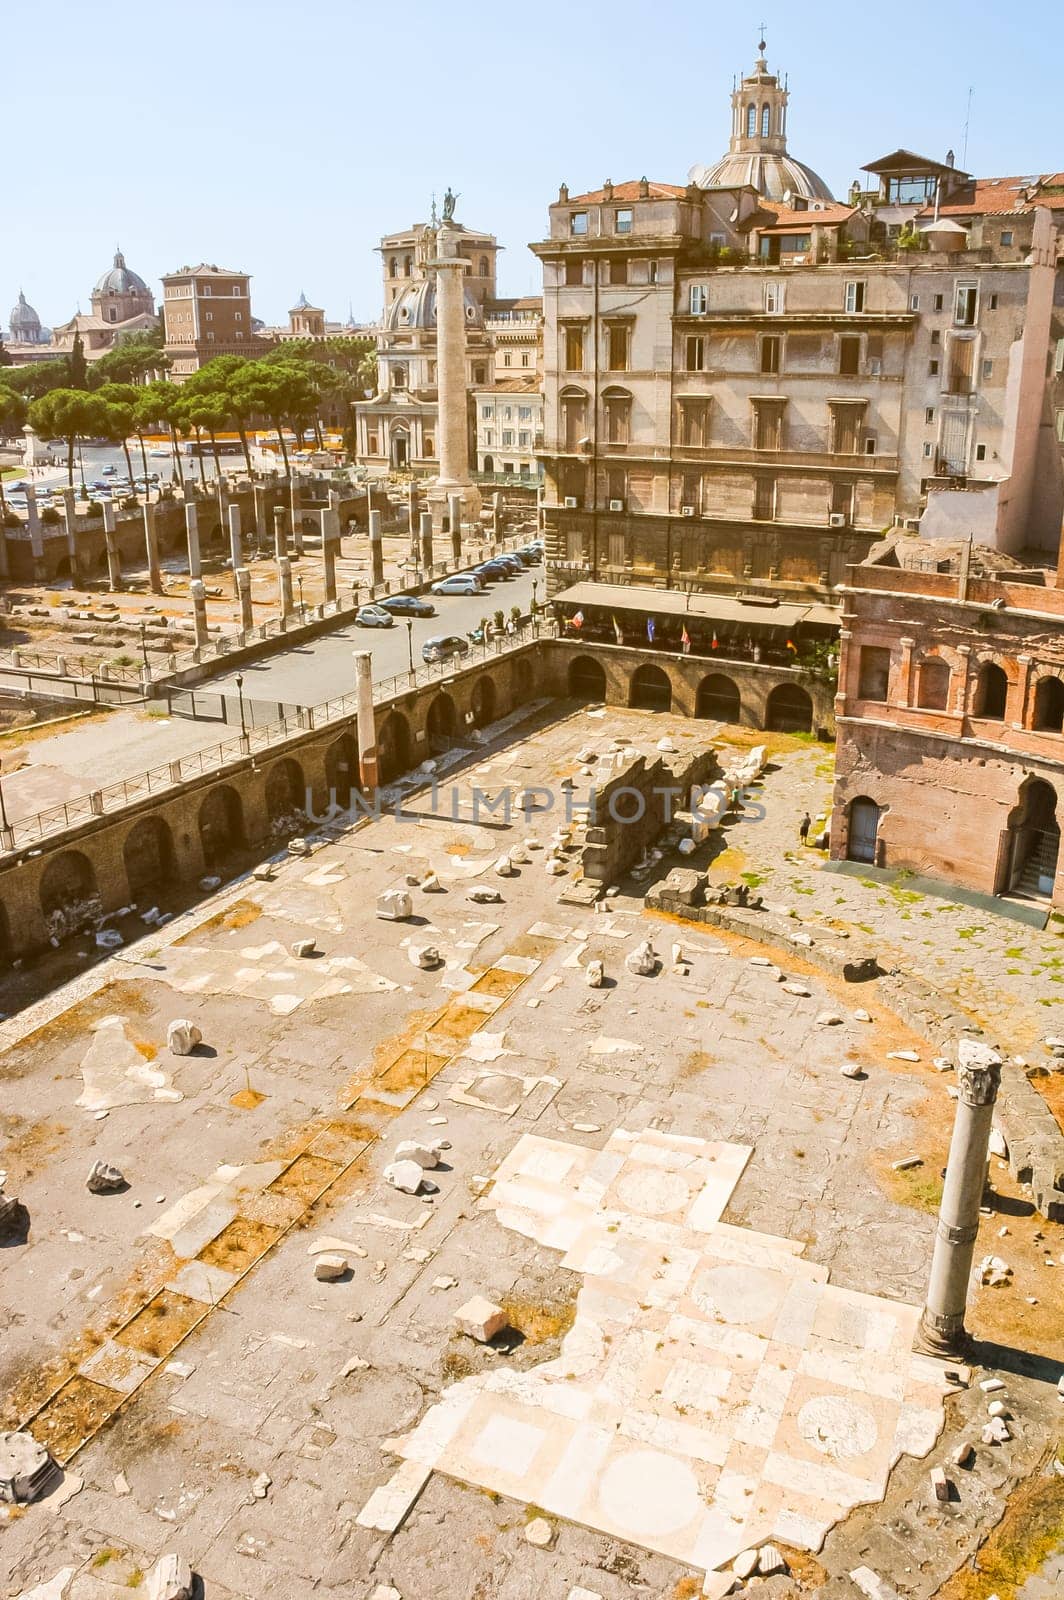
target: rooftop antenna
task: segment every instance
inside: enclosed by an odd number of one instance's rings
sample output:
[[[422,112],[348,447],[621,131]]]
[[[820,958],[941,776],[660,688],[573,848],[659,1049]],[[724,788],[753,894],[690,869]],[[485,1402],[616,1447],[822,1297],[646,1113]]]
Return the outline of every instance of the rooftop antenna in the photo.
[[[968,91],[967,101],[966,118],[964,126],[964,135],[962,149],[962,168],[967,171],[967,153],[971,108],[974,89],[971,85]]]

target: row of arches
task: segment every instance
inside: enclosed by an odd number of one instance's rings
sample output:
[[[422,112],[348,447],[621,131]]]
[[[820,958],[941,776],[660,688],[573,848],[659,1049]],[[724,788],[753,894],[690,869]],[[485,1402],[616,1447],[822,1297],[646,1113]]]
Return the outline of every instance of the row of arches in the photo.
[[[811,695],[799,685],[787,682],[775,686],[768,694],[764,725],[767,730],[785,732],[812,732],[814,709]],[[743,710],[741,692],[734,680],[723,674],[711,673],[701,679],[695,691],[695,717],[730,723],[740,723]],[[659,711],[670,711],[673,701],[673,682],[666,670],[653,663],[643,663],[634,670],[629,680],[627,702],[631,708]],[[568,671],[568,691],[570,696],[586,702],[604,701],[606,697],[606,674],[602,661],[589,655],[580,655],[571,660]]]
[[[978,664],[969,686],[967,715],[979,719],[1003,722],[1008,718],[1037,732],[1064,732],[1064,677],[1052,671],[1042,671],[1035,678],[1027,708],[1016,702],[1023,697],[1018,669],[1011,673],[996,660],[984,660]],[[957,670],[944,655],[926,655],[917,663],[915,677],[915,705],[920,709],[948,711],[954,674]],[[1010,716],[1010,698],[1014,703]]]

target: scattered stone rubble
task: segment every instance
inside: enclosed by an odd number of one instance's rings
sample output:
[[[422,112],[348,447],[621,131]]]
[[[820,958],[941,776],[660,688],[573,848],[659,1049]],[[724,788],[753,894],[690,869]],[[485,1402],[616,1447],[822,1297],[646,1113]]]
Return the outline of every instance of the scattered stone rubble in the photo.
[[[59,1468],[47,1450],[27,1432],[0,1433],[0,1502],[13,1503],[28,1503],[38,1498],[59,1474]]]
[[[407,920],[413,914],[413,903],[410,894],[404,889],[393,888],[383,891],[378,897],[376,903],[376,916],[382,920],[398,921]],[[428,887],[427,881],[422,887]]]
[[[160,1557],[147,1580],[147,1600],[192,1600],[193,1588],[193,1577],[188,1561],[178,1554],[168,1553]]]
[[[171,1053],[180,1056],[189,1056],[202,1040],[201,1030],[188,1019],[175,1019],[169,1023],[167,1030],[167,1046]]]
[[[91,1168],[86,1180],[86,1186],[92,1194],[105,1194],[120,1191],[126,1187],[126,1180],[119,1167],[102,1160],[97,1160]]]
[[[478,1295],[473,1297],[455,1312],[454,1319],[459,1330],[480,1343],[488,1343],[508,1326],[508,1317],[503,1309],[483,1296]]]

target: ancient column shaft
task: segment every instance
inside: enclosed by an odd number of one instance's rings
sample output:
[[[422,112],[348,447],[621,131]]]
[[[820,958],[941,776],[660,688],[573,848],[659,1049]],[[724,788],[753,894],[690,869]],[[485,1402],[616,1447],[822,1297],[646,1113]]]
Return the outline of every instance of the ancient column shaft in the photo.
[[[196,504],[191,500],[185,500],[185,518],[190,578],[195,579],[201,578],[201,558],[198,523],[198,512]]]
[[[228,518],[231,564],[234,577],[234,592],[239,598],[239,589],[236,579],[236,572],[243,566],[240,509],[238,505],[234,504],[228,507]]]
[[[120,555],[116,538],[116,522],[113,502],[106,499],[103,503],[103,523],[108,572],[109,587],[113,591],[120,589],[122,576]]]
[[[277,560],[279,596],[279,610],[282,620],[286,619],[293,610],[293,597],[291,567],[291,562],[287,556],[282,555]]]
[[[372,678],[372,659],[369,652],[357,652],[355,656],[357,716],[357,736],[361,787],[368,796],[372,796],[378,785],[379,779]]]
[[[284,506],[276,506],[273,511],[274,531],[274,542],[275,558],[279,560],[287,556],[287,538],[286,515]]]
[[[947,1165],[925,1308],[921,1319],[919,1341],[924,1347],[940,1353],[954,1353],[962,1346],[965,1336],[964,1316],[980,1211],[986,1180],[989,1138],[1000,1079],[1000,1056],[974,1039],[960,1040],[957,1076],[959,1094]]]
[[[238,567],[234,573],[240,607],[241,621],[241,632],[246,634],[252,630],[254,625],[251,592],[251,576],[249,570],[244,567]]]
[[[433,534],[431,513],[425,512],[420,514],[420,562],[422,573],[426,578],[430,574],[433,562]]]
[[[155,506],[148,502],[143,506],[143,514],[149,581],[149,586],[153,593],[162,593],[162,581],[159,563]]]
[[[193,605],[193,610],[196,648],[201,650],[208,644],[208,632],[206,608],[206,591],[204,583],[198,578],[190,581],[189,590]]]
[[[371,583],[374,588],[384,582],[382,528],[382,512],[372,510],[369,514],[369,528],[371,563]]]
[[[462,495],[452,493],[448,495],[448,517],[451,540],[452,555],[455,560],[460,560],[462,551]]]

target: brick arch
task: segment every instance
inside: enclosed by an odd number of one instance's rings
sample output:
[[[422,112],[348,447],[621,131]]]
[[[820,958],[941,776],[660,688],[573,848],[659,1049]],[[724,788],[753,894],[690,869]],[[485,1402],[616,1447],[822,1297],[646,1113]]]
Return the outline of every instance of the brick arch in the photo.
[[[410,769],[412,762],[413,739],[409,720],[403,713],[394,707],[382,721],[377,733],[379,774],[382,782],[387,783]]]
[[[497,715],[495,683],[489,674],[484,674],[474,682],[470,696],[470,705],[474,726],[480,728],[493,721]]]
[[[234,856],[246,847],[243,808],[239,793],[231,784],[222,783],[211,788],[200,803],[197,816],[197,821],[204,861],[209,871],[224,865]]]
[[[630,707],[653,710],[667,711],[671,709],[673,693],[673,682],[671,674],[656,663],[646,662],[637,667],[630,675],[628,701]]]
[[[811,732],[813,723],[813,702],[809,692],[797,684],[788,682],[775,685],[766,699],[765,724],[767,730],[789,732]]]
[[[335,803],[343,809],[350,805],[352,790],[359,786],[359,768],[357,742],[352,733],[346,732],[329,744],[325,752],[324,766],[327,795],[335,797]]]
[[[446,748],[456,735],[459,724],[458,710],[455,701],[449,693],[441,690],[432,700],[427,708],[425,724],[430,750],[434,751]]]
[[[578,655],[573,657],[568,666],[567,685],[569,696],[588,702],[603,702],[606,697],[606,673],[602,662],[590,655]]]
[[[1064,672],[1056,672],[1046,669],[1039,673],[1032,686],[1032,727],[1035,731],[1064,733]]]
[[[305,780],[302,765],[293,757],[284,757],[271,765],[265,773],[264,794],[267,817],[272,831],[295,828],[305,819],[307,802]]]
[[[697,687],[695,707],[695,717],[707,718],[728,723],[737,723],[741,721],[742,705],[740,691],[733,679],[721,673],[711,673],[702,678]]]
[[[1015,680],[1015,670],[1008,670],[1012,664],[992,655],[978,657],[973,664],[970,698],[971,715],[1001,722],[1005,717],[1009,694]]]
[[[41,910],[51,933],[62,936],[81,931],[100,914],[102,907],[95,868],[87,856],[79,850],[64,850],[50,859],[42,872],[38,891]]]
[[[161,816],[144,816],[136,822],[126,835],[123,845],[123,859],[130,896],[135,901],[143,895],[153,895],[168,885],[176,876],[174,841],[170,826]]]

